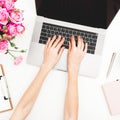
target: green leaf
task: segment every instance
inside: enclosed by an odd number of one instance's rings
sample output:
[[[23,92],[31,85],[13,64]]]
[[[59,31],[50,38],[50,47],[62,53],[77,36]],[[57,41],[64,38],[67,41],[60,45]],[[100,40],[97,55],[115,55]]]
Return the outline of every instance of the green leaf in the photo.
[[[22,51],[19,51],[23,53],[27,51],[25,50],[21,50]]]
[[[11,42],[10,43],[11,47],[15,47],[16,46],[15,43]]]
[[[7,51],[3,54],[8,54],[8,50],[5,50]]]
[[[9,23],[11,21],[9,17],[8,20]]]
[[[8,27],[4,25],[4,26],[1,27],[3,28],[4,30]]]
[[[15,46],[14,48],[17,49],[19,48]]]
[[[2,35],[0,35],[0,39],[2,39]]]
[[[16,37],[14,36],[11,38],[14,39]]]

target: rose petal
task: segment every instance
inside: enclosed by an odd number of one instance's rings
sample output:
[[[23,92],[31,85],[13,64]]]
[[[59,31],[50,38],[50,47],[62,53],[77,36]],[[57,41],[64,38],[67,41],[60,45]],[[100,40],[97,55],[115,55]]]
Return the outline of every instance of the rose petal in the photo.
[[[5,52],[8,48],[8,41],[6,40],[1,40],[0,43],[0,52]]]
[[[23,58],[24,57],[21,56],[17,57],[14,61],[14,65],[18,65],[22,62]]]

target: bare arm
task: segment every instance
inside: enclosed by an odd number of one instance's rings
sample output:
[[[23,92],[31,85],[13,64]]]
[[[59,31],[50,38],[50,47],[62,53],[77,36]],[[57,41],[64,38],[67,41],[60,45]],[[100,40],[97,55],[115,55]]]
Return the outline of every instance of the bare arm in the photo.
[[[40,90],[45,79],[49,72],[56,64],[60,58],[62,53],[64,49],[64,47],[61,48],[62,45],[64,41],[65,40],[60,38],[62,37],[60,35],[56,40],[56,36],[55,36],[51,39],[49,38],[47,43],[45,47],[44,54],[44,59],[40,69],[38,73],[33,81],[24,94],[18,104],[13,114],[10,119],[11,120],[25,120],[25,119],[30,112],[35,102]]]
[[[82,38],[79,35],[78,38],[77,47],[76,45],[74,36],[71,37],[71,42],[69,42],[68,60],[68,84],[67,88],[65,101],[64,116],[64,120],[77,120],[78,118],[78,103],[79,105],[78,100],[78,76],[79,66],[87,50],[87,44],[84,45]]]

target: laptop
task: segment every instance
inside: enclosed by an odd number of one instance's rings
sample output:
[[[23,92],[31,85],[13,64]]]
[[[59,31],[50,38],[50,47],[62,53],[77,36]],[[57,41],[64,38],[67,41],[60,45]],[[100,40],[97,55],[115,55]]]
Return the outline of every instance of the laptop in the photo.
[[[79,74],[82,75],[92,77],[97,77],[99,73],[101,62],[101,61],[105,39],[106,30],[110,23],[110,20],[108,23],[107,18],[107,4],[106,0],[35,0],[36,6],[36,13],[37,13],[35,25],[32,37],[31,45],[30,46],[27,59],[27,63],[38,66],[40,66],[43,60],[43,57],[44,47],[48,39],[48,37],[52,37],[54,35],[61,35],[66,38],[65,39],[64,45],[66,49],[64,51],[58,63],[55,67],[55,69],[65,71],[67,71],[67,58],[68,46],[68,42],[70,39],[71,35],[73,35],[76,37],[79,35],[83,38],[84,42],[88,42],[88,49],[86,54],[81,64],[80,65]]]

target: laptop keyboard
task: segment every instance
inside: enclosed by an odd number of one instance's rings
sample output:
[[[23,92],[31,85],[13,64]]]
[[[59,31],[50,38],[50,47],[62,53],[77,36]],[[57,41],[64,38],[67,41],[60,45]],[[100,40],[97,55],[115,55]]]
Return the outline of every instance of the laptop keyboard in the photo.
[[[68,41],[69,41],[71,36],[74,35],[77,41],[77,36],[80,35],[83,39],[83,41],[88,43],[88,48],[87,53],[94,54],[95,52],[95,50],[97,39],[98,34],[97,33],[87,32],[82,30],[72,29],[74,28],[64,27],[60,26],[46,23],[43,23],[43,24],[40,37],[39,43],[46,44],[46,43],[48,39],[48,37],[53,37],[55,35],[63,35],[61,36],[65,37],[65,41],[63,45],[64,45],[67,50],[69,46],[68,45]]]

